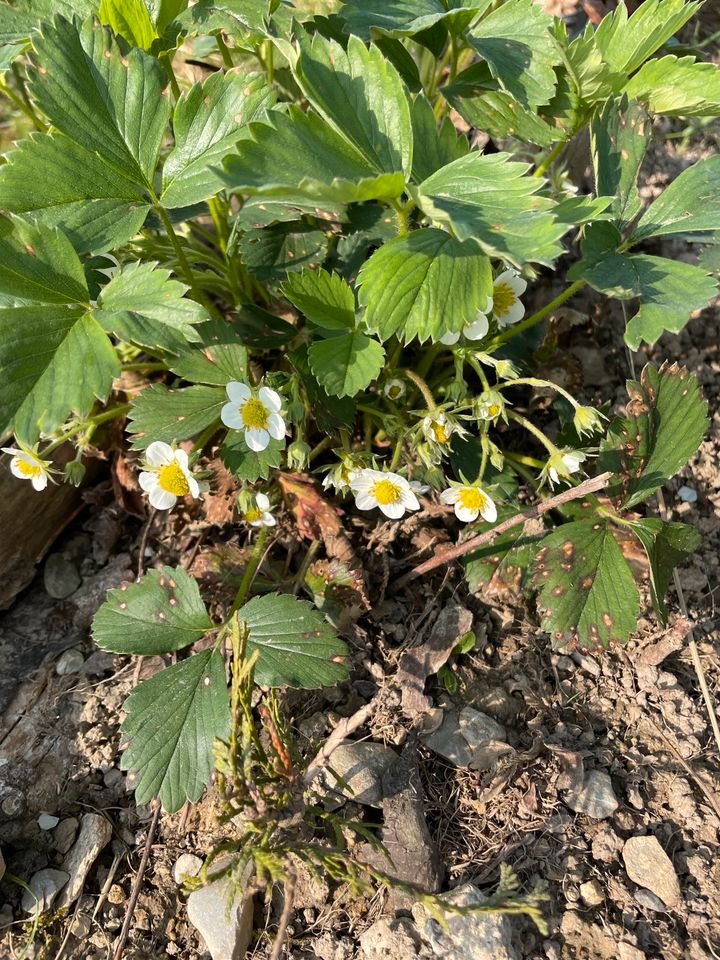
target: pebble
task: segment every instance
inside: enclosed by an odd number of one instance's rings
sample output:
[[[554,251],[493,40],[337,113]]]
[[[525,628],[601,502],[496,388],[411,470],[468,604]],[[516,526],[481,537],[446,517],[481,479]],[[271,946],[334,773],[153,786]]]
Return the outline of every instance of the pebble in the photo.
[[[173,878],[177,884],[182,884],[187,877],[193,877],[199,874],[203,862],[200,857],[189,853],[183,853],[176,861],[173,868]]]
[[[213,960],[240,960],[244,957],[252,935],[253,915],[253,898],[243,899],[241,891],[237,894],[230,910],[228,912],[228,900],[232,893],[233,887],[230,877],[222,877],[191,893],[187,901],[187,911],[189,920],[201,935]],[[249,881],[253,869],[250,863],[245,875],[245,884]]]
[[[445,929],[433,918],[427,918],[420,928],[421,936],[430,943],[434,957],[441,960],[520,960],[520,956],[511,941],[512,925],[510,918],[504,914],[481,913],[455,914],[447,913]],[[470,906],[482,903],[487,899],[481,891],[470,882],[453,890],[445,899],[459,906]],[[421,917],[428,917],[421,905],[417,905],[412,909],[419,926]]]
[[[681,897],[679,882],[672,863],[655,836],[649,835],[632,837],[626,841],[622,853],[626,871],[630,879],[639,886],[647,889],[658,897],[666,907],[671,907],[678,903]]]
[[[506,736],[505,728],[486,714],[470,707],[466,707],[460,712],[459,721],[460,730],[469,747],[473,751],[483,743],[491,740],[504,741]]]
[[[74,563],[61,553],[53,553],[47,559],[44,567],[43,580],[45,590],[50,597],[57,599],[63,599],[69,597],[81,585],[81,577]]]
[[[398,756],[393,750],[381,744],[369,741],[344,741],[331,754],[327,766],[323,772],[323,777],[327,787],[358,803],[378,808],[381,807],[383,797],[382,784],[383,774],[398,761]],[[339,782],[333,772],[339,777]]]
[[[70,931],[77,939],[84,940],[88,937],[92,928],[92,921],[91,917],[83,913],[79,913],[72,921]]]
[[[63,652],[58,660],[55,668],[56,674],[60,676],[72,674],[80,672],[84,665],[84,658],[81,652],[76,649],[70,649]]]
[[[506,735],[503,727],[489,716],[470,707],[466,707],[458,714],[453,710],[447,710],[438,729],[424,736],[423,740],[429,748],[459,767],[469,767],[473,762],[475,753],[481,745],[490,741],[504,741]]]
[[[594,878],[581,884],[579,888],[580,895],[585,904],[592,907],[600,905],[604,900],[604,894],[602,886],[598,880]]]
[[[74,902],[81,893],[88,874],[99,854],[111,839],[112,827],[108,820],[98,814],[88,813],[83,816],[78,837],[63,862],[63,869],[68,873],[70,878],[61,895],[58,906],[65,907]]]
[[[617,809],[619,804],[613,790],[610,776],[603,770],[592,770],[585,776],[582,788],[576,792],[568,793],[565,799],[567,806],[576,813],[581,813],[600,820],[610,817]]]
[[[60,821],[58,817],[44,812],[37,818],[38,825],[42,831],[49,831],[54,829],[58,825]]]
[[[24,890],[21,903],[23,911],[34,916],[43,914],[51,908],[58,894],[69,879],[69,874],[64,871],[50,868],[46,868],[36,872],[30,879],[28,885],[31,890]]]
[[[696,490],[686,485],[682,485],[677,491],[677,495],[684,503],[695,503],[698,499],[698,494]]]
[[[639,888],[635,894],[635,900],[643,907],[650,910],[658,912],[666,912],[666,906],[659,897],[647,888]]]
[[[60,821],[55,830],[53,837],[53,844],[55,849],[64,855],[68,852],[74,841],[77,833],[78,825],[78,819],[71,817]]]

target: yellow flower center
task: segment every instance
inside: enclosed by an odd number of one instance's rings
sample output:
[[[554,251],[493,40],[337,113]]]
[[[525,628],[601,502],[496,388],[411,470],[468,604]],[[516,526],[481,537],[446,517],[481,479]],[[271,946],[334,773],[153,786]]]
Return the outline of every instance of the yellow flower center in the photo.
[[[460,490],[458,499],[462,507],[467,510],[474,510],[483,511],[488,499],[484,493],[477,487],[464,487]]]
[[[248,510],[244,515],[244,520],[247,522],[255,522],[261,519],[263,515],[263,511],[256,507]]]
[[[505,282],[494,285],[493,294],[493,311],[495,315],[502,315],[508,312],[511,307],[517,302],[517,297],[512,288]]]
[[[501,407],[497,404],[493,403],[488,406],[488,412],[489,416],[494,417],[498,415],[501,411]]]
[[[18,469],[22,475],[31,479],[40,476],[42,473],[42,467],[38,465],[21,458],[18,458],[16,462]]]
[[[446,425],[440,422],[434,421],[431,426],[431,430],[437,443],[444,444],[448,442],[450,437],[449,431]]]
[[[267,428],[269,413],[262,401],[257,398],[249,398],[243,405],[240,410],[243,421],[247,429],[260,428]]]
[[[159,468],[158,473],[158,483],[164,490],[176,496],[183,496],[189,492],[189,484],[185,473],[180,465],[176,460]]]
[[[398,485],[387,479],[384,479],[375,483],[373,487],[373,495],[379,504],[383,505],[387,505],[395,503],[401,499],[402,491]]]

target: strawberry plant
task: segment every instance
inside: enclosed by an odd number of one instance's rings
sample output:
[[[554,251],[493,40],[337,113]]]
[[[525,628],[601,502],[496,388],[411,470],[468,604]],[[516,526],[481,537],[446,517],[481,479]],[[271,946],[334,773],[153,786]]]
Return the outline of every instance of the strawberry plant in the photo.
[[[720,115],[720,71],[687,51],[673,52],[673,37],[700,5],[686,0],[647,0],[630,16],[624,5],[576,37],[532,0],[347,0],[333,15],[313,15],[279,0],[18,1],[0,4],[0,89],[32,130],[9,150],[0,169],[0,424],[12,473],[42,497],[51,483],[81,481],[85,453],[110,420],[124,418],[142,489],[157,511],[200,504],[209,484],[206,455],[214,448],[237,485],[237,518],[259,532],[233,605],[210,616],[195,579],[181,567],[150,571],[138,582],[112,592],[94,620],[94,639],[105,650],[138,656],[191,652],[134,689],[126,705],[124,767],[132,771],[140,803],[157,797],[170,812],[199,797],[213,770],[213,743],[229,741],[231,718],[225,644],[237,616],[261,685],[312,688],[345,678],[345,644],[310,602],[281,591],[249,597],[288,471],[309,471],[322,480],[326,495],[394,523],[433,497],[471,533],[502,526],[502,535],[464,557],[468,584],[481,595],[504,578],[535,594],[554,646],[610,647],[628,640],[646,592],[622,551],[628,538],[646,551],[650,600],[662,622],[671,570],[698,546],[695,530],[645,514],[643,504],[695,454],[708,422],[696,377],[676,366],[646,366],[618,417],[540,376],[539,325],[585,287],[626,304],[625,344],[632,350],[680,330],[716,293],[712,257],[691,262],[658,255],[655,238],[675,235],[701,247],[720,231],[720,157],[699,159],[645,207],[636,186],[657,116],[706,118]],[[584,474],[606,476],[591,495],[563,498],[532,536],[505,532],[507,519],[560,488],[576,488]],[[570,145],[589,135],[594,191],[570,182],[566,163]],[[539,416],[527,408],[530,394],[552,396],[552,411]],[[69,442],[78,454],[61,473],[52,453]],[[551,276],[559,294],[542,296]]]

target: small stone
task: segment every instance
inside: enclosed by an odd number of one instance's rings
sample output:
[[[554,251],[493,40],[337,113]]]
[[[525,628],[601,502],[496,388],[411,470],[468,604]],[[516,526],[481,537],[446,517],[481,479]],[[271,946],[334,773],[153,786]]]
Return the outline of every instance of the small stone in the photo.
[[[66,854],[74,842],[78,827],[78,820],[73,817],[61,820],[54,831],[53,840],[53,847],[62,854]]]
[[[80,672],[84,664],[84,658],[81,652],[75,649],[68,649],[62,653],[58,660],[55,668],[57,675],[61,676]]]
[[[108,820],[98,814],[89,813],[84,815],[77,840],[63,861],[63,869],[69,874],[70,878],[58,902],[58,907],[66,907],[75,901],[81,892],[88,874],[99,854],[111,839],[112,827]]]
[[[230,877],[223,877],[210,883],[189,895],[187,903],[188,918],[202,936],[213,960],[240,960],[244,958],[252,934],[253,908],[252,898],[244,898],[241,892],[237,893],[231,908],[228,912],[228,899],[232,894],[233,886]],[[244,879],[245,885],[249,881],[253,867],[249,863]],[[219,869],[223,864],[217,863]]]
[[[614,794],[610,777],[606,772],[599,770],[592,770],[585,776],[582,788],[576,792],[569,793],[565,800],[568,807],[575,812],[587,815],[596,819],[605,819],[611,816],[619,806],[617,799]]]
[[[639,888],[635,894],[635,899],[640,906],[656,912],[666,912],[667,908],[663,902],[658,896],[648,889],[644,888]]]
[[[37,819],[38,826],[44,831],[49,831],[54,829],[60,822],[58,817],[47,813],[41,813]]]
[[[176,883],[180,885],[184,882],[187,877],[194,877],[198,875],[202,867],[203,862],[200,857],[193,854],[183,853],[176,861],[173,868],[173,877]]]
[[[84,940],[89,936],[92,926],[92,918],[86,914],[81,913],[73,918],[70,929],[71,934],[80,940]]]
[[[0,805],[3,813],[10,819],[14,819],[18,817],[25,808],[26,804],[25,798],[22,792],[15,788],[10,788],[6,793]]]
[[[520,960],[520,956],[511,940],[512,924],[508,915],[489,913],[474,913],[460,914],[446,913],[447,926],[443,928],[436,920],[429,918],[420,929],[422,937],[430,943],[434,957],[442,960]],[[487,899],[481,891],[470,882],[450,892],[445,899],[459,906],[471,906],[484,903]],[[420,905],[413,907],[413,913],[419,925],[421,916],[427,917],[425,910]]]
[[[682,485],[677,491],[677,495],[683,502],[692,504],[698,501],[698,494],[696,490],[686,485]]]
[[[390,919],[382,916],[363,932],[360,938],[360,947],[363,960],[416,960],[421,957],[431,957],[430,952],[423,946],[418,931],[408,919]]]
[[[445,714],[439,727],[432,732],[422,737],[425,744],[430,749],[459,767],[467,767],[473,761],[473,753],[464,737],[460,731],[459,717],[455,711],[449,709]]]
[[[69,597],[81,585],[81,577],[74,563],[61,553],[54,553],[47,558],[44,569],[43,579],[45,590],[51,598],[62,599]]]
[[[626,841],[622,853],[626,871],[630,879],[639,886],[646,888],[660,898],[667,907],[672,907],[680,901],[681,893],[679,883],[673,864],[655,836],[646,836],[632,837]]]
[[[621,942],[617,945],[618,953],[618,960],[646,960],[646,954],[641,950],[631,944],[625,942]]]
[[[123,773],[116,767],[112,767],[103,774],[103,781],[104,785],[109,788],[115,786],[123,781],[124,777]]]
[[[604,894],[602,886],[597,879],[592,879],[581,884],[579,888],[580,895],[585,904],[592,907],[600,905],[604,900]]]
[[[126,898],[124,889],[118,884],[113,884],[108,892],[108,901],[113,904],[121,904],[125,902]]]
[[[397,754],[389,748],[381,744],[369,741],[344,741],[330,755],[328,765],[323,772],[323,777],[327,787],[358,803],[379,808],[383,800],[382,782],[383,776],[398,760]]]
[[[505,728],[486,714],[466,706],[460,713],[459,722],[460,730],[472,752],[483,743],[489,741],[504,741],[506,736]]]
[[[25,890],[23,894],[21,904],[23,911],[34,916],[43,914],[51,908],[58,894],[69,879],[69,874],[63,871],[50,868],[46,868],[37,872],[31,877],[28,885],[31,890]]]

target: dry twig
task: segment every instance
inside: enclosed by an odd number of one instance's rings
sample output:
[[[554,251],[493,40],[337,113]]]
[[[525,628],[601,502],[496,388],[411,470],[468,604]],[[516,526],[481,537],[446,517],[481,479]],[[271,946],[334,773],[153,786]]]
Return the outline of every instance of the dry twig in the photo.
[[[161,803],[156,799],[152,819],[149,827],[141,861],[135,877],[123,924],[115,951],[113,955],[113,960],[121,960],[124,949],[130,932],[130,928],[141,889],[144,876],[158,824],[161,811]]]

